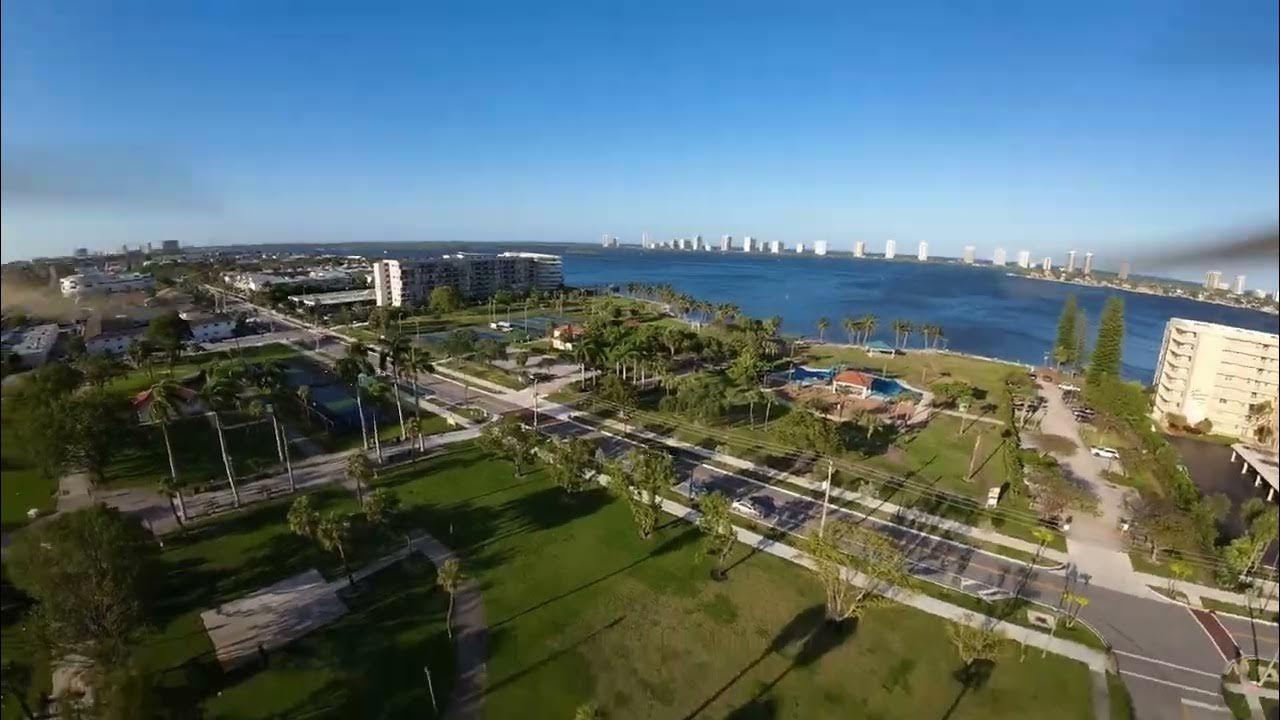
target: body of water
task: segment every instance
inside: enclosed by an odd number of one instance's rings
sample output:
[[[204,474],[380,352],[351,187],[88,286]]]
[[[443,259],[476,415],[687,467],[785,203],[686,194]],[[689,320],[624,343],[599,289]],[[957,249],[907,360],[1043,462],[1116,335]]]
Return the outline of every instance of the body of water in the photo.
[[[892,320],[942,325],[948,349],[1034,364],[1042,363],[1054,339],[1059,314],[1066,296],[1074,294],[1085,313],[1092,338],[1105,300],[1114,294],[1124,298],[1126,327],[1123,372],[1128,378],[1151,383],[1166,321],[1175,316],[1277,333],[1278,317],[1258,312],[1187,300],[1014,277],[989,267],[811,256],[776,256],[740,253],[664,252],[623,249],[567,254],[563,257],[566,283],[577,286],[634,282],[667,284],[703,300],[736,303],[746,314],[756,317],[782,316],[784,332],[816,337],[818,318],[826,316],[832,321],[826,337],[845,340],[842,318],[870,313],[879,317],[878,338],[893,342]],[[918,348],[924,338],[915,331],[907,344]]]

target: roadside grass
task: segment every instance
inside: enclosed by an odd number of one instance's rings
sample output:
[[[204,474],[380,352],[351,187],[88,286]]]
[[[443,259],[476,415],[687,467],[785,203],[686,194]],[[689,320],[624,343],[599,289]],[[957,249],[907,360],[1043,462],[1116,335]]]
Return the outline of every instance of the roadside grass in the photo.
[[[1237,720],[1249,720],[1253,717],[1247,701],[1244,695],[1223,689],[1222,694],[1223,698],[1233,717]]]
[[[338,434],[320,433],[315,439],[327,452],[336,452],[356,449],[360,447],[363,440],[359,427]],[[380,410],[382,419],[392,419],[392,422],[379,422],[378,437],[383,444],[400,441],[400,426],[394,403],[389,403]],[[451,429],[446,418],[424,411],[421,415],[421,427],[423,435],[432,435],[442,433]],[[411,407],[405,407],[405,426],[411,428],[414,421]],[[372,433],[372,426],[367,429]]]
[[[1201,604],[1205,609],[1228,613],[1270,623],[1280,623],[1280,613],[1273,611],[1268,611],[1258,607],[1252,608],[1240,604],[1227,602],[1207,597],[1201,597]]]
[[[639,539],[625,504],[597,489],[567,496],[537,471],[516,478],[507,464],[486,457],[473,445],[463,445],[417,465],[387,475],[378,482],[401,496],[416,527],[423,527],[463,553],[464,567],[480,581],[492,634],[486,712],[494,717],[520,716],[535,706],[542,717],[568,717],[580,703],[594,699],[610,716],[769,716],[783,708],[796,717],[868,716],[910,718],[944,714],[954,701],[952,718],[1022,717],[1032,705],[1045,717],[1090,717],[1087,669],[1072,661],[1030,653],[1023,663],[1009,646],[985,686],[965,693],[952,676],[960,663],[939,619],[899,605],[870,611],[848,636],[835,635],[822,626],[822,591],[806,570],[742,546],[735,549],[727,582],[711,582],[696,530],[681,521],[665,517],[652,539]]]
[[[1110,720],[1132,720],[1134,713],[1131,697],[1123,681],[1117,673],[1107,672],[1107,682],[1109,690],[1110,714]]]
[[[1169,551],[1162,554],[1162,558],[1158,561],[1152,562],[1149,548],[1131,547],[1128,553],[1135,571],[1175,580],[1182,580],[1182,578],[1176,578],[1168,566],[1174,558],[1175,551]],[[1216,580],[1211,569],[1199,563],[1187,562],[1192,573],[1184,580],[1211,586],[1216,586]]]
[[[453,359],[444,364],[445,367],[453,368],[460,372],[515,390],[522,389],[528,385],[516,374],[486,362],[461,359]]]

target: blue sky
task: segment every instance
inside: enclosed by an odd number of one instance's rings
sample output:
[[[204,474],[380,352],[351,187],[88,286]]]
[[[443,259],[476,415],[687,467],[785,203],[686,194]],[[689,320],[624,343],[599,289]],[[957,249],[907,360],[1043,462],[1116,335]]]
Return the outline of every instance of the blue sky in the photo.
[[[934,254],[958,254],[966,244],[1061,256],[1068,248],[1092,249],[1105,267],[1131,254],[1138,268],[1169,242],[1277,222],[1277,12],[1275,3],[1092,3],[960,2],[880,4],[638,2],[560,3],[99,2],[8,0],[2,5],[4,259],[174,238],[190,243],[348,240],[595,241],[606,231],[633,243],[641,236],[745,234],[791,242],[825,239],[838,248],[895,237],[901,249],[927,239]],[[1276,268],[1221,265],[1275,284]]]

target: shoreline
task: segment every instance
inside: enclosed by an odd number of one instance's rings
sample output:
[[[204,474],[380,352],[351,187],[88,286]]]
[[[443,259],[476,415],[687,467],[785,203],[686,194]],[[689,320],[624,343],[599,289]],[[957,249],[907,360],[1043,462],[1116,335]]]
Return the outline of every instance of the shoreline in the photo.
[[[1275,316],[1280,315],[1280,310],[1272,307],[1260,308],[1226,302],[1218,300],[1193,297],[1184,295],[1174,295],[1137,288],[1131,288],[1099,283],[1085,283],[1074,280],[1068,280],[1057,278],[1048,278],[1032,274],[1025,274],[1006,271],[1005,276],[1084,287],[1104,289],[1171,299],[1178,299],[1261,313],[1266,315]]]

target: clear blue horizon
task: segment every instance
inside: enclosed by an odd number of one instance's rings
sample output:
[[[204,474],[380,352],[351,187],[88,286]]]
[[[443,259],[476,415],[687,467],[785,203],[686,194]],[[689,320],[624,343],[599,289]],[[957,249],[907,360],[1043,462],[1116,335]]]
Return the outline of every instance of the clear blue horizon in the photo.
[[[1138,272],[1196,278],[1208,269],[1247,274],[1250,287],[1275,288],[1276,264],[1203,260],[1178,269],[1155,266],[1167,245],[1275,225],[1280,217],[1276,4],[1263,2],[1103,4],[925,3],[906,8],[812,4],[800,10],[763,3],[539,4],[33,2],[25,0],[2,5],[3,259],[176,239],[192,245],[279,242],[595,242],[606,232],[634,244],[645,231],[653,237],[741,235],[849,249],[859,239],[878,252],[890,237],[906,255],[923,239],[935,255],[959,256],[966,244],[988,259],[995,247],[1061,259],[1068,249],[1093,250],[1104,269],[1129,258]]]

